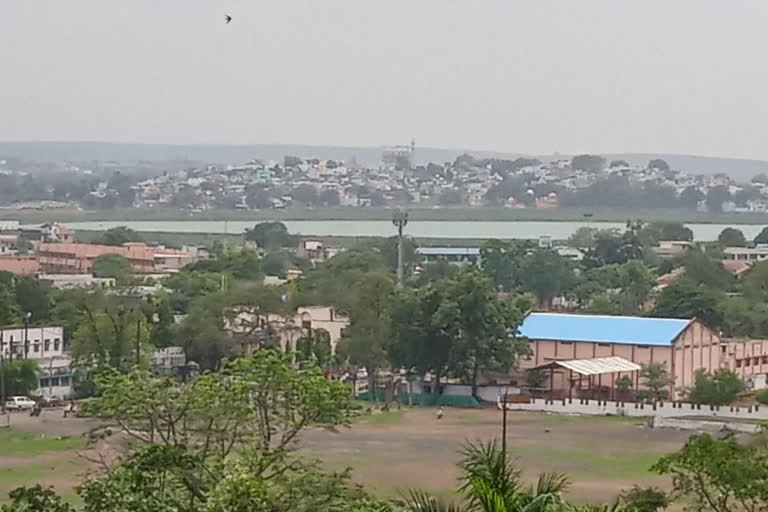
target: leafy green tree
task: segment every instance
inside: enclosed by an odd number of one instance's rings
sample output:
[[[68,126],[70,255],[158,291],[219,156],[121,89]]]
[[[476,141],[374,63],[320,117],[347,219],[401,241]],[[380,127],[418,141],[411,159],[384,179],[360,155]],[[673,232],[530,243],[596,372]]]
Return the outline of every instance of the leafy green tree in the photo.
[[[725,295],[722,291],[696,284],[686,279],[680,279],[664,288],[658,297],[653,312],[653,316],[658,317],[683,318],[698,318],[708,326],[716,328],[722,325],[724,321],[721,305]]]
[[[572,287],[576,280],[573,272],[568,261],[553,250],[540,249],[527,255],[522,261],[522,285],[524,290],[533,293],[537,298],[539,304],[546,307],[550,306],[553,298],[559,296]]]
[[[752,301],[759,301],[764,302],[768,301],[768,262],[756,262],[753,266],[742,279],[742,289],[745,296]]]
[[[174,335],[175,323],[173,311],[169,297],[165,294],[154,297],[148,320],[151,326],[151,330],[150,339],[153,346],[159,348],[171,346],[174,342]]]
[[[331,429],[348,424],[352,408],[349,391],[343,382],[327,380],[319,368],[309,367],[298,373],[293,369],[290,356],[271,350],[264,350],[231,362],[219,373],[208,373],[186,383],[136,370],[128,374],[113,371],[100,374],[95,380],[99,394],[84,405],[83,414],[117,423],[122,432],[134,441],[123,461],[105,476],[89,480],[79,491],[86,512],[155,512],[270,512],[274,511],[319,512],[342,512],[386,510],[359,489],[348,485],[348,472],[324,474],[312,460],[291,455],[303,430],[311,427]]]
[[[592,248],[595,240],[599,231],[597,228],[583,226],[580,227],[569,237],[567,242],[568,246],[581,249],[588,249]]]
[[[727,186],[719,185],[709,189],[706,194],[705,201],[706,201],[707,209],[711,212],[723,212],[723,203],[731,199],[731,195]]]
[[[390,318],[395,289],[395,284],[391,274],[379,271],[366,274],[361,277],[352,290],[353,301],[349,311],[350,325],[337,346],[337,352],[352,364],[364,367],[368,376],[369,388],[373,393],[376,388],[376,377],[379,369],[387,363],[391,329]]]
[[[521,280],[523,263],[526,256],[537,248],[535,242],[529,241],[511,241],[489,240],[480,250],[483,271],[493,280],[495,285],[507,291],[517,290],[522,284]]]
[[[277,276],[284,279],[289,261],[289,255],[280,250],[276,252],[272,252],[266,255],[262,260],[261,267],[265,275],[272,276]]]
[[[728,369],[718,369],[711,376],[702,370],[700,370],[696,373],[694,385],[689,394],[689,398],[691,402],[699,404],[714,405],[728,405],[734,402],[740,393],[744,391],[745,387],[743,381],[732,371]]]
[[[12,396],[16,395],[23,396],[28,396],[30,393],[38,388],[40,371],[36,362],[30,359],[10,361],[6,358],[2,364],[2,377],[4,381],[6,396]]]
[[[310,184],[304,183],[292,189],[291,194],[295,202],[308,206],[318,204],[319,198],[317,190],[315,186]]]
[[[704,201],[706,196],[695,186],[689,186],[682,191],[680,195],[680,201],[685,208],[689,210],[696,210],[700,202]]]
[[[648,390],[650,397],[653,401],[662,401],[667,399],[669,395],[669,387],[674,383],[674,378],[669,375],[665,364],[658,362],[650,362],[652,363],[642,364],[639,375],[643,380],[644,387]]]
[[[734,285],[735,279],[723,266],[721,259],[712,259],[709,254],[702,251],[697,248],[691,248],[685,252],[680,261],[685,269],[685,275],[686,279],[697,284],[701,284],[715,288],[724,290],[728,290]]]
[[[659,474],[672,476],[673,489],[672,498],[684,500],[695,510],[709,512],[748,512],[764,510],[768,507],[768,460],[755,444],[742,444],[732,435],[717,440],[706,433],[691,436],[680,451],[662,458],[651,469]]]
[[[105,254],[96,258],[93,263],[92,271],[95,277],[112,278],[119,282],[125,282],[132,274],[132,268],[130,263],[126,258],[121,255],[115,254]]]
[[[746,238],[741,230],[735,228],[727,227],[721,231],[721,232],[718,236],[718,242],[725,247],[745,247],[747,244]]]
[[[74,333],[71,346],[72,357],[77,366],[102,368],[107,367],[123,369],[131,367],[139,362],[146,363],[151,349],[148,324],[143,309],[145,305],[134,302],[127,301],[115,296],[106,296],[102,294],[94,294],[80,304],[83,312],[83,321]]]
[[[253,229],[246,229],[245,234],[245,241],[255,241],[261,249],[271,251],[283,247],[288,247],[293,245],[294,241],[293,237],[289,234],[285,225],[281,222],[275,221],[265,222],[256,224]]]
[[[189,272],[197,272],[220,273],[228,274],[237,279],[242,280],[261,281],[263,277],[261,266],[261,261],[257,252],[246,249],[224,249],[215,259],[209,260],[201,260],[184,268],[180,273]]]
[[[15,295],[18,306],[21,311],[30,314],[30,322],[37,323],[48,320],[49,314],[50,299],[46,290],[40,285],[40,281],[29,277],[23,277],[16,282],[15,289]]]
[[[621,501],[626,504],[627,512],[656,512],[667,509],[670,504],[669,498],[664,491],[652,487],[642,488],[638,486],[634,486],[633,488],[621,494]]]
[[[656,169],[662,171],[669,171],[670,167],[666,161],[662,159],[653,159],[648,162],[647,169]]]
[[[66,502],[52,490],[48,488],[44,489],[41,485],[37,484],[29,487],[22,487],[15,489],[9,493],[11,504],[5,504],[0,506],[0,512],[77,512],[74,508]]]
[[[137,242],[145,242],[141,235],[132,229],[125,226],[118,226],[104,231],[101,235],[94,240],[94,243],[106,245],[120,246],[126,243]]]
[[[334,189],[324,189],[319,195],[318,200],[320,204],[331,207],[334,206],[339,206],[340,202],[340,196],[338,191]]]
[[[453,365],[455,374],[462,377],[471,384],[473,397],[477,395],[477,383],[480,370],[507,370],[516,364],[518,355],[528,353],[528,342],[516,335],[525,313],[518,308],[518,303],[500,300],[493,282],[479,269],[472,265],[464,268],[446,284],[446,296],[450,300],[443,304],[443,321],[448,325],[452,326],[451,331],[458,333]]]
[[[228,303],[224,297],[218,294],[214,294],[197,298],[190,304],[189,312],[180,325],[176,329],[176,340],[174,344],[183,348],[188,361],[197,363],[203,371],[218,370],[225,359],[235,354],[236,348],[234,341],[225,328],[225,311],[228,307]]]
[[[693,231],[682,223],[674,222],[663,222],[661,223],[654,223],[649,226],[649,229],[654,230],[658,233],[658,240],[675,241],[692,241],[694,236]]]
[[[583,154],[574,156],[571,161],[571,167],[574,169],[592,173],[596,173],[602,171],[606,165],[606,161],[603,157],[596,155]]]
[[[754,239],[755,244],[764,244],[768,243],[768,226],[764,228],[763,228]]]
[[[11,325],[19,323],[22,318],[22,314],[16,300],[15,293],[11,286],[0,283],[0,325]]]

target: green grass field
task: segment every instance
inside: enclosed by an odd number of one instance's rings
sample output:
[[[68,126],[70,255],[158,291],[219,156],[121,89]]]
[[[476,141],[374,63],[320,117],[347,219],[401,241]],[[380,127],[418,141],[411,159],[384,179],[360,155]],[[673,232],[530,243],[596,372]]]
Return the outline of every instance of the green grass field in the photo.
[[[0,456],[31,456],[49,452],[64,451],[82,448],[85,446],[85,441],[80,438],[76,438],[45,436],[45,437],[27,432],[18,431],[13,429],[0,429]]]

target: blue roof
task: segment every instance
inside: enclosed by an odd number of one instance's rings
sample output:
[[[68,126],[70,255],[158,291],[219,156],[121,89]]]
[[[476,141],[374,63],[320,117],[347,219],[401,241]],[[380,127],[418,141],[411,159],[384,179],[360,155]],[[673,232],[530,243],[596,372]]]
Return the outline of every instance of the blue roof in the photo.
[[[687,319],[657,318],[571,314],[531,313],[524,320],[520,328],[520,333],[532,340],[553,340],[644,345],[670,346],[676,338],[691,322]]]

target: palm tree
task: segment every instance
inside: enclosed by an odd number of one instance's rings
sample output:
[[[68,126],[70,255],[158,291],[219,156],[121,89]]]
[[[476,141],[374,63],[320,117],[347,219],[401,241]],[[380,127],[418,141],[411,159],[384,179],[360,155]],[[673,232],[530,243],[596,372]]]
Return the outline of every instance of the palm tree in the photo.
[[[563,500],[561,495],[568,485],[567,477],[557,473],[541,473],[536,486],[526,487],[521,483],[520,471],[513,466],[507,453],[494,440],[487,443],[467,443],[462,452],[462,459],[459,464],[463,474],[459,491],[465,498],[465,502],[461,504],[447,504],[432,496],[418,491],[411,491],[405,502],[406,510],[413,512],[558,512],[567,510],[567,505]]]

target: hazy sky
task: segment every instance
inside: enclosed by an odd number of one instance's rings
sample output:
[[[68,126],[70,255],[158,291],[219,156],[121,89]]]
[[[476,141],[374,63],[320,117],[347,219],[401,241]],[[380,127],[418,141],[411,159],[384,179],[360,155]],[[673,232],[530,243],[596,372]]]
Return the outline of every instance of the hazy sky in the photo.
[[[298,143],[340,145],[379,145],[408,142],[412,136],[423,146],[529,152],[672,152],[768,159],[768,0],[59,0],[0,0],[0,140],[85,140],[174,143]],[[224,15],[229,12],[235,19],[225,26]]]

